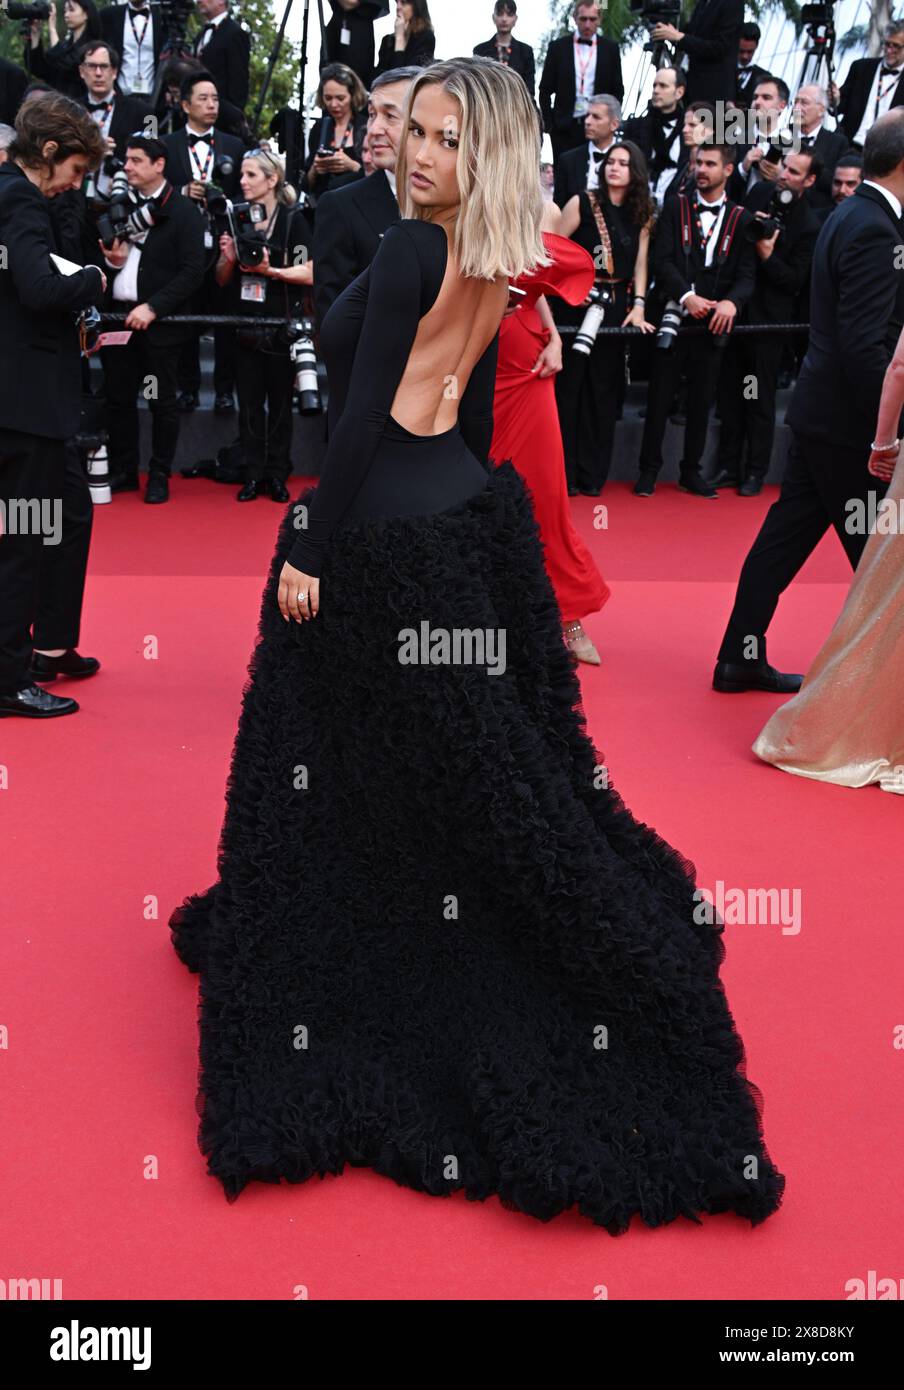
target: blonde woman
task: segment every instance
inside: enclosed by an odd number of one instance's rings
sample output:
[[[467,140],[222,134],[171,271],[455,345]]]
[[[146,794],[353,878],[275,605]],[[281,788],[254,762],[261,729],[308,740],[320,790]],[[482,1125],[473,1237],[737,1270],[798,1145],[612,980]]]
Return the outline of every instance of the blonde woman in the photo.
[[[240,183],[244,199],[263,208],[265,220],[245,229],[238,245],[232,235],[221,235],[216,277],[220,286],[232,288],[231,309],[250,320],[237,334],[236,373],[246,482],[236,496],[239,501],[249,501],[264,493],[278,503],[290,500],[286,484],[291,471],[292,416],[294,367],[285,333],[253,324],[256,317],[297,319],[302,312],[301,287],[313,284],[313,262],[310,257],[313,235],[308,221],[296,206],[296,192],[286,183],[284,163],[278,153],[259,148],[243,155]]]
[[[438,62],[412,82],[396,178],[404,217],[386,232],[372,264],[336,299],[322,325],[322,345],[330,380],[330,440],[322,480],[287,510],[271,567],[229,777],[217,883],[170,917],[179,957],[202,977],[199,1145],[230,1201],[251,1181],[295,1183],[356,1164],[435,1196],[498,1197],[542,1221],[572,1206],[614,1235],[638,1212],[647,1224],[731,1209],[757,1223],[778,1206],[784,1181],[767,1157],[738,1039],[718,976],[722,932],[701,913],[689,864],[625,809],[585,731],[579,691],[525,488],[511,462],[489,460],[497,340],[512,278],[544,268],[536,116],[521,77],[490,58]]]

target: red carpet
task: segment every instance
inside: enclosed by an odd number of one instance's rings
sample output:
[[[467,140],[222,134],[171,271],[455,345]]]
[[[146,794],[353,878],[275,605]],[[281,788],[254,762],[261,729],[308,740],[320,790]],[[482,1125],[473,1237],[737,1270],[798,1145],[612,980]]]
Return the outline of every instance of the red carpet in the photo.
[[[787,776],[758,762],[749,747],[777,700],[767,695],[718,696],[708,686],[741,559],[775,490],[755,501],[723,494],[715,506],[665,487],[643,502],[618,483],[604,494],[609,526],[595,530],[590,499],[574,499],[574,515],[613,589],[612,601],[586,624],[604,657],[600,670],[581,669],[588,723],[629,806],[696,862],[702,885],[800,891],[801,929],[796,935],[777,925],[729,925],[723,979],[746,1045],[749,1077],[764,1092],[766,1144],[788,1181],[783,1209],[755,1230],[731,1214],[613,1238],[573,1212],[546,1225],[499,1207],[417,1194],[360,1168],[296,1187],[252,1185],[230,1207],[196,1147],[197,982],[175,958],[165,926],[184,894],[213,882],[226,772],[263,584],[281,511],[267,500],[237,507],[232,487],[176,480],[170,505],[152,509],[130,494],[97,511],[80,650],[104,663],[95,680],[54,686],[80,699],[80,713],[51,723],[0,720],[0,813],[5,866],[0,1023],[6,1030],[0,1160],[2,1277],[61,1278],[64,1298],[292,1299],[301,1285],[317,1299],[594,1299],[604,1285],[610,1299],[773,1298],[844,1299],[847,1280],[901,1276],[900,1156],[904,1142],[896,1027],[901,1024],[900,844],[904,801],[873,788],[853,792]],[[843,601],[850,574],[837,541],[829,536],[783,601],[770,638],[770,658],[784,669],[805,670]]]

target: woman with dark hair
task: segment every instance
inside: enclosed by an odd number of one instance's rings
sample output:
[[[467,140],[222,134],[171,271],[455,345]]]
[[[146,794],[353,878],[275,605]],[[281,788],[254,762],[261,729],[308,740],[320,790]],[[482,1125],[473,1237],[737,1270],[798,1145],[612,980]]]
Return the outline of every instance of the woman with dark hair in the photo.
[[[395,68],[407,66],[427,66],[435,57],[435,35],[426,0],[396,0],[396,16],[393,33],[384,37],[380,46],[375,76]]]
[[[362,147],[367,128],[367,92],[357,75],[346,64],[334,63],[323,69],[315,102],[324,113],[311,129],[307,161],[301,181],[302,186],[319,197],[330,188],[332,180],[339,176],[362,171]]]
[[[647,163],[639,147],[629,140],[610,146],[599,165],[599,189],[578,193],[564,206],[558,230],[560,235],[571,237],[593,255],[597,271],[596,284],[604,310],[603,326],[632,326],[647,334],[655,330],[645,317],[649,246],[655,208],[650,197]],[[598,496],[609,475],[619,399],[619,385],[625,373],[625,339],[598,336],[589,353],[576,351],[572,343],[566,350],[564,367],[555,381],[569,493]],[[588,298],[577,308],[563,307],[560,322],[581,325],[592,300]]]
[[[80,78],[78,50],[81,44],[88,40],[101,38],[101,27],[99,13],[93,0],[64,0],[64,18],[67,32],[61,41],[58,32],[55,5],[52,0],[47,21],[51,46],[45,50],[42,43],[40,19],[32,22],[30,34],[30,46],[25,55],[25,66],[35,76],[42,79],[55,89],[75,100],[80,99],[83,93],[83,84]]]

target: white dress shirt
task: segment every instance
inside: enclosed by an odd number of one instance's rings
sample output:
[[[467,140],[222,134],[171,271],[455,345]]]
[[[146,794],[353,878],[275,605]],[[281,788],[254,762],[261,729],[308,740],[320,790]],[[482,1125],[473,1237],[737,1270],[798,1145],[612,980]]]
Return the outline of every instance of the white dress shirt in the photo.
[[[877,118],[891,109],[891,103],[904,66],[898,66],[894,71],[894,75],[880,76],[884,62],[880,60],[877,65],[861,123],[854,137],[854,143],[863,146],[869,130]],[[878,99],[878,111],[876,105]]]
[[[601,150],[591,142],[588,142],[588,163],[586,187],[588,191],[598,190],[599,185],[599,168],[601,161],[594,159],[594,153],[605,154],[617,141],[615,136]]]
[[[138,271],[143,244],[148,234],[146,231],[130,243],[128,258],[120,270],[116,273],[112,288],[112,297],[114,301],[138,301]],[[145,196],[152,198],[159,196],[166,184],[165,178],[154,192]],[[105,257],[108,267],[115,269],[109,260]]]
[[[213,35],[213,29],[219,26],[228,16],[228,10],[224,10],[212,19],[206,21],[198,42],[196,53],[200,55],[209,43]]]
[[[597,59],[597,41],[595,37],[591,45],[580,43],[576,34],[573,41],[575,78],[575,105],[573,114],[576,119],[584,118],[589,108],[589,99],[594,93]]]
[[[394,196],[398,199],[396,170],[386,169],[385,172],[387,178]]]
[[[886,199],[895,215],[899,220],[902,216],[902,207],[901,203],[896,196],[883,186],[878,184],[871,180],[863,179],[863,186],[871,187],[878,190]]]
[[[149,7],[145,11],[147,18],[135,18],[129,14],[127,5],[123,26],[123,49],[119,80],[120,90],[125,94],[148,95],[153,91],[155,77],[154,58],[154,18]]]
[[[707,216],[704,210],[708,208],[718,209],[714,224],[706,245],[704,263],[707,268],[711,266],[715,256],[721,234],[722,225],[725,217],[726,197],[723,191],[720,199],[709,202],[698,193],[691,204],[691,216],[694,217],[694,203],[701,211],[701,225],[705,233],[709,230],[709,224],[714,221],[711,216]],[[683,305],[688,297],[696,292],[694,285],[682,295],[679,302]]]

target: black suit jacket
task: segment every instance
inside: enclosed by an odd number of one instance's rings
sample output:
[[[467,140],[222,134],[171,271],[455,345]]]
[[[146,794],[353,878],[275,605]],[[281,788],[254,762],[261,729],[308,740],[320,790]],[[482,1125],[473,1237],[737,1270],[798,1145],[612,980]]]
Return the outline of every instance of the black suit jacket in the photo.
[[[757,84],[764,78],[770,76],[768,70],[752,62],[745,72],[745,79],[742,83],[742,76],[740,68],[736,65],[736,85],[735,104],[745,109],[750,107]]]
[[[28,80],[25,70],[18,66],[0,57],[0,122],[13,126]]]
[[[369,87],[374,74],[375,44],[373,26],[375,20],[387,15],[389,11],[388,0],[362,0],[355,12],[346,12],[337,4],[337,0],[329,0],[333,13],[324,30],[324,50],[322,54],[321,69],[328,63],[341,62],[347,65],[358,75],[365,87]],[[347,26],[350,34],[350,41],[347,45],[341,42],[342,29]]]
[[[569,199],[587,188],[589,168],[589,141],[562,154],[555,163],[553,200],[562,210]]]
[[[166,216],[149,231],[143,244],[137,278],[139,303],[148,303],[160,318],[169,314],[187,313],[193,297],[201,286],[205,270],[203,222],[189,200],[167,184],[161,196]],[[147,330],[159,343],[177,342],[187,335],[184,326],[156,322]],[[112,292],[116,272],[108,272],[107,307],[114,312],[117,307]]]
[[[129,136],[144,128],[145,118],[152,113],[152,108],[140,98],[130,95],[126,96],[116,93],[109,126],[109,135],[114,140],[116,156],[124,160]],[[83,89],[80,104],[86,107],[90,99]]]
[[[197,54],[204,67],[214,79],[221,101],[227,101],[243,112],[248,98],[250,54],[250,34],[231,18],[227,17],[215,27],[204,49]],[[200,43],[200,32],[195,42]]]
[[[757,257],[752,244],[745,235],[745,228],[753,218],[746,210],[742,211],[728,255],[723,264],[707,267],[695,224],[692,218],[692,243],[688,256],[684,254],[681,237],[680,198],[674,197],[664,203],[654,239],[652,262],[658,292],[666,298],[679,300],[693,285],[697,294],[716,300],[729,299],[741,311],[751,297],[755,287]],[[729,199],[725,215],[726,220],[733,205]],[[720,235],[724,232],[726,223],[723,219]]]
[[[678,46],[679,54],[686,54],[688,59],[688,77],[685,99],[686,104],[697,100],[728,101],[736,99],[737,85],[737,60],[740,29],[744,21],[744,0],[698,0],[686,25],[683,39]]]
[[[824,208],[832,206],[832,182],[835,168],[841,155],[849,150],[849,140],[839,131],[830,131],[822,127],[816,137],[813,147],[814,152],[822,167],[816,182],[806,193],[808,201],[813,208]]]
[[[124,52],[124,40],[127,4],[111,3],[99,8],[99,14],[102,37],[115,47],[121,58]],[[153,14],[153,50],[155,73],[161,52],[164,26],[160,18],[159,10],[154,9]]]
[[[0,424],[2,428],[54,439],[67,439],[78,431],[81,408],[81,369],[75,313],[100,299],[102,282],[97,268],[87,267],[72,276],[61,276],[49,259],[51,252],[63,253],[54,237],[48,203],[16,164],[8,161],[0,167],[0,242],[6,250],[5,269],[0,269]]]
[[[783,215],[784,223],[771,256],[764,260],[757,255],[755,288],[745,312],[746,321],[752,323],[777,323],[794,321],[799,297],[808,285],[813,254],[820,227],[814,211],[804,196],[791,203]],[[744,204],[752,212],[768,212],[775,186],[766,182],[754,186]]]
[[[328,192],[318,203],[313,242],[315,315],[319,327],[335,299],[372,261],[384,232],[400,219],[399,207],[384,170],[376,170],[372,174],[345,187]]]
[[[532,98],[535,93],[535,57],[531,46],[511,36],[511,51],[508,65],[523,78]],[[474,47],[472,54],[498,60],[495,37]]]
[[[547,133],[570,131],[572,123],[576,92],[573,35],[566,35],[551,42],[548,48],[539,87],[539,101]],[[592,94],[609,94],[620,100],[624,93],[619,47],[615,42],[597,34],[597,62]]]
[[[841,118],[841,128],[849,143],[854,141],[864,116],[876,71],[882,62],[881,58],[866,58],[853,61],[841,89],[839,111]],[[892,107],[904,105],[904,71],[892,95]]]
[[[809,344],[786,415],[786,423],[799,434],[862,452],[865,467],[875,426],[883,379],[904,323],[904,275],[896,251],[904,237],[904,228],[880,190],[862,185],[822,224],[813,258],[809,314]]]
[[[426,66],[433,61],[435,50],[435,31],[426,30],[419,33],[411,35],[404,50],[396,52],[394,34],[388,34],[381,40],[375,76],[403,66]]]
[[[632,117],[625,121],[620,131],[620,136],[637,144],[646,158],[651,180],[655,180],[668,167],[670,159],[676,169],[680,163],[685,162],[685,152],[681,137],[681,132],[684,116],[684,106],[680,102],[672,115],[676,121],[672,140],[667,143],[663,120],[659,113],[651,109],[641,116]]]
[[[214,128],[214,156],[208,181],[216,183],[230,199],[237,200],[241,195],[240,184],[241,166],[244,149],[241,140]],[[188,134],[187,126],[163,138],[167,153],[165,172],[166,179],[179,191],[187,184],[193,181],[194,173],[189,153]],[[234,167],[231,175],[226,176],[215,173],[215,168],[223,158],[231,158]]]

